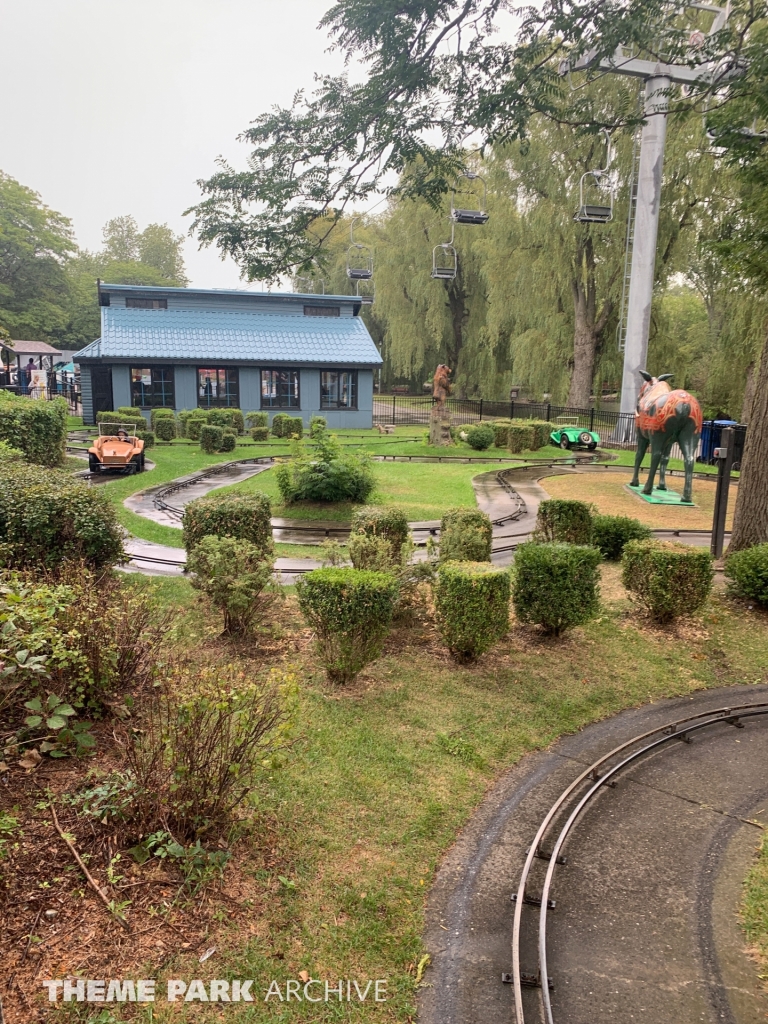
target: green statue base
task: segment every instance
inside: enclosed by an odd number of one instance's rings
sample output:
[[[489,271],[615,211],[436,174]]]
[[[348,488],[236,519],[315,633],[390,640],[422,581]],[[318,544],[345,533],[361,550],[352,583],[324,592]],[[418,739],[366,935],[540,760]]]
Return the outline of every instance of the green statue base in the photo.
[[[688,508],[697,508],[694,502],[683,502],[680,494],[673,490],[668,489],[664,490],[654,487],[651,494],[645,494],[642,490],[642,484],[636,487],[626,483],[625,489],[646,502],[654,504],[673,505]]]

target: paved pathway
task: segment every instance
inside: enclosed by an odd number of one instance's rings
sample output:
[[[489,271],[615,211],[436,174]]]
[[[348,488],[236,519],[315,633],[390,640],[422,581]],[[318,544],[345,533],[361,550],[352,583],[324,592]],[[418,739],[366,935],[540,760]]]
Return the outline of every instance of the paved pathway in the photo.
[[[557,868],[553,893],[557,907],[549,916],[549,969],[555,985],[552,997],[555,1024],[765,1024],[768,998],[757,977],[757,967],[746,957],[737,915],[741,885],[763,831],[749,820],[768,822],[768,719],[753,719],[740,731],[723,723],[701,733],[689,744],[668,745],[622,774],[615,789],[605,789],[578,824],[567,844],[568,865]],[[549,750],[527,756],[495,785],[440,867],[430,899],[425,944],[433,959],[420,995],[419,1024],[513,1024],[513,987],[501,983],[501,973],[511,971],[512,892],[516,890],[527,848],[550,804],[584,766],[626,739],[669,720],[712,708],[767,698],[768,685],[715,689],[629,711],[559,741]],[[525,907],[521,967],[535,974],[537,961],[533,931],[525,931],[539,911]],[[525,1020],[540,1024],[540,992],[524,989]],[[537,861],[529,892],[540,886],[547,862]]]

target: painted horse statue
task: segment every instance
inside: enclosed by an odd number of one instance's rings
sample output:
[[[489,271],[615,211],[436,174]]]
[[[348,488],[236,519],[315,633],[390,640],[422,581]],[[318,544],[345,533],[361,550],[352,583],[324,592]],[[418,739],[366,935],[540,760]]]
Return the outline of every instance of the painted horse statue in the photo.
[[[653,493],[654,477],[659,469],[658,490],[666,490],[665,474],[672,444],[677,442],[682,452],[685,470],[685,481],[681,502],[691,503],[694,463],[702,428],[703,419],[700,406],[696,398],[683,389],[672,389],[667,382],[674,374],[663,374],[656,378],[644,371],[640,371],[644,381],[639,393],[635,418],[637,437],[637,448],[633,477],[630,486],[639,488],[639,470],[649,445],[651,446],[651,463],[643,493],[649,495]]]

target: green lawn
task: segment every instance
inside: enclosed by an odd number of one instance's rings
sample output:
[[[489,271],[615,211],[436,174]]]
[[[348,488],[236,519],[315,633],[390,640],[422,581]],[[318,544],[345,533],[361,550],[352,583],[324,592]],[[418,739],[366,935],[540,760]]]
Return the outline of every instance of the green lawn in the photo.
[[[760,978],[765,982],[768,991],[768,834],[764,834],[760,850],[758,856],[745,881],[742,904],[742,920],[748,944],[761,970]]]
[[[459,668],[444,653],[431,621],[422,617],[395,630],[382,656],[348,691],[326,685],[309,646],[300,642],[303,626],[291,596],[279,614],[283,653],[275,660],[253,651],[251,665],[265,671],[276,662],[292,666],[301,681],[301,707],[296,744],[284,768],[265,777],[248,813],[253,825],[239,845],[231,877],[248,880],[249,909],[237,916],[228,903],[220,925],[208,944],[217,946],[215,959],[201,967],[198,954],[179,953],[163,971],[168,977],[253,978],[258,999],[246,1007],[229,1009],[232,1020],[260,1024],[283,1022],[387,1021],[393,1024],[415,1019],[414,972],[422,956],[425,901],[441,859],[494,780],[527,753],[628,707],[712,686],[764,681],[768,654],[768,619],[716,595],[685,643],[673,642],[665,631],[650,631],[633,617],[623,596],[608,602],[597,619],[559,641],[542,642],[518,627],[475,667]],[[329,1004],[263,1002],[268,983],[298,977],[302,970],[314,978],[387,978],[388,1002],[352,1008]],[[220,625],[198,607],[188,612],[183,632],[185,648],[210,642]],[[185,580],[150,581],[164,601],[189,609],[189,585]],[[156,1003],[152,1020],[160,1024],[180,1019],[167,1004]],[[220,1010],[200,1005],[193,1019],[208,1023],[220,1019]],[[614,597],[619,569],[609,565],[610,589]],[[148,1010],[130,1019],[150,1022]]]
[[[635,457],[635,450],[604,450],[612,456],[616,457],[610,461],[617,465],[634,467]],[[717,466],[708,465],[704,463],[697,463],[694,468],[697,473],[717,474],[718,470]],[[669,458],[668,468],[674,470],[684,470],[684,462],[680,459]],[[647,452],[642,463],[642,467],[647,468],[650,466],[650,454]],[[733,471],[733,475],[737,477],[739,475],[737,471]]]

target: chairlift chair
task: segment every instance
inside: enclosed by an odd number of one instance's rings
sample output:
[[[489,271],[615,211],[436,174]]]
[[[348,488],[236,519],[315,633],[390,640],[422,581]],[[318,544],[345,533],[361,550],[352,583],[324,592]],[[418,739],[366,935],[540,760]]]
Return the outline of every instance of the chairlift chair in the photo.
[[[436,245],[433,249],[431,278],[439,280],[453,280],[457,277],[458,261],[457,252],[453,244],[454,240],[455,224],[451,225],[451,238],[449,242]]]
[[[490,217],[485,208],[486,204],[487,192],[484,180],[480,175],[473,172],[467,172],[461,175],[471,181],[478,180],[482,183],[483,194],[479,209],[458,208],[455,204],[456,188],[452,192],[450,218],[454,223],[480,226],[485,224]]]
[[[354,225],[361,218],[355,217],[350,226],[350,244],[347,254],[346,271],[349,281],[367,281],[373,278],[373,256],[371,247],[354,241]]]
[[[584,194],[585,190],[585,179],[592,177],[596,186],[600,187],[602,177],[608,174],[612,160],[612,147],[609,133],[604,131],[607,147],[607,159],[605,168],[585,172],[580,178],[579,189],[579,207],[574,216],[574,220],[581,223],[595,223],[604,224],[610,222],[613,218],[614,197],[612,187],[609,192],[610,201],[609,205],[592,202],[585,202]]]
[[[362,305],[372,305],[375,297],[375,286],[374,282],[371,282],[370,286],[363,285],[364,288],[368,287],[370,290],[365,290],[361,291],[361,286],[359,278],[356,283],[356,288],[355,295],[360,301]]]

